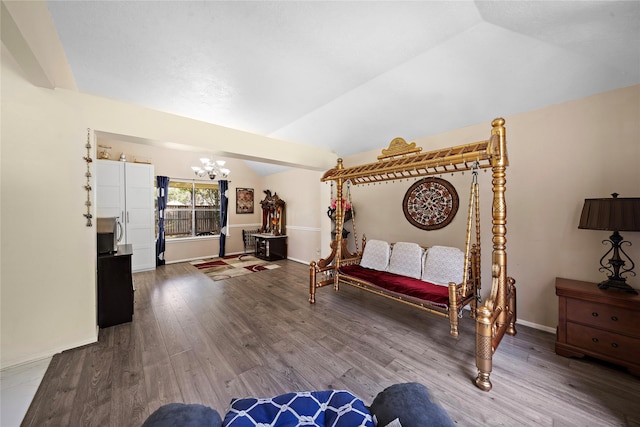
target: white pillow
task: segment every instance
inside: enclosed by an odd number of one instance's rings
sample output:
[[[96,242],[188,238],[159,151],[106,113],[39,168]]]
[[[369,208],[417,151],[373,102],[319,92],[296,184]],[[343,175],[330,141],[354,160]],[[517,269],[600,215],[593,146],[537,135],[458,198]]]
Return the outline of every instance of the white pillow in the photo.
[[[393,245],[388,270],[389,272],[409,277],[420,279],[422,270],[422,261],[423,249],[417,243],[402,242],[398,242]]]
[[[362,258],[360,262],[360,266],[381,271],[386,271],[389,263],[390,251],[389,243],[385,241],[375,240],[367,240]]]
[[[459,249],[454,247],[438,246],[433,246],[428,250],[424,265],[422,276],[422,280],[439,285],[448,286],[449,281],[458,284],[462,282],[464,275],[464,252]]]

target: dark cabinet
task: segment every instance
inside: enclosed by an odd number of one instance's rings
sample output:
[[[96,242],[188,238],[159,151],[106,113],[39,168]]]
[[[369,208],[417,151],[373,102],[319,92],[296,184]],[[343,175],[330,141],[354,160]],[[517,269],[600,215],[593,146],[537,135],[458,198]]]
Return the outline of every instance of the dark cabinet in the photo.
[[[104,328],[132,321],[134,301],[134,293],[132,273],[132,249],[130,244],[118,246],[118,252],[110,254],[99,255],[97,261],[97,303],[98,327]]]
[[[262,259],[270,261],[274,260],[287,259],[287,236],[279,236],[264,234],[255,234],[255,256]]]

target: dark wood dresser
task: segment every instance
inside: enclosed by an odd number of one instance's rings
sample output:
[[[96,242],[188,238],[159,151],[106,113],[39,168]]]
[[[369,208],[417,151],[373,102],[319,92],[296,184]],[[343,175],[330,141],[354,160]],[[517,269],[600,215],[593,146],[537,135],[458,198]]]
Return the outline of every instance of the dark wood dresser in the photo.
[[[640,296],[613,290],[602,290],[594,283],[556,277],[556,294],[559,298],[559,318],[555,350],[557,354],[567,357],[582,357],[586,355],[626,367],[632,373],[640,376]]]
[[[133,252],[131,244],[117,246],[119,250],[115,253],[99,255],[97,261],[97,305],[98,327],[104,328],[132,321],[134,306],[134,293],[132,273],[132,256]]]

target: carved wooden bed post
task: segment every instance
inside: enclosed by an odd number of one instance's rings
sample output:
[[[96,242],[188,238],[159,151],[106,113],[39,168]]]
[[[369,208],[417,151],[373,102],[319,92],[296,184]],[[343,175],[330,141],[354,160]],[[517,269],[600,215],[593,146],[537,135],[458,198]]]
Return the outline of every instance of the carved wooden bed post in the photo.
[[[317,265],[315,261],[311,261],[309,269],[310,271],[309,294],[310,294],[309,299],[309,303],[314,304],[315,304],[316,285],[317,281],[316,265]]]
[[[492,257],[492,265],[499,265],[498,280],[498,290],[506,289],[507,283],[506,224],[507,215],[505,197],[505,186],[506,182],[505,173],[508,162],[505,143],[506,132],[504,126],[504,119],[497,119],[492,122],[493,129],[489,150],[494,152],[492,159],[492,184],[493,192],[492,215],[493,250]],[[499,307],[505,307],[507,302],[506,299],[506,292],[498,292],[496,304]],[[498,317],[498,322],[502,324],[506,323],[507,312],[502,311]],[[496,135],[497,137],[497,147],[491,145],[496,144]]]
[[[508,165],[508,159],[506,149],[506,131],[504,127],[505,119],[499,118],[492,122],[492,134],[487,151],[491,154],[493,196],[492,211],[492,232],[493,236],[492,267],[492,285],[490,298],[477,310],[476,333],[476,365],[479,372],[474,382],[481,390],[488,391],[493,387],[490,380],[490,373],[492,369],[492,356],[505,332],[510,335],[515,335],[515,295],[514,280],[507,277],[506,226],[507,215],[505,197],[505,172]]]
[[[342,198],[342,194],[344,179],[339,177],[336,181],[336,239],[335,237],[336,245],[336,256],[334,260],[336,272],[339,269],[341,260],[343,256],[342,249],[342,241],[343,237],[341,231],[344,225],[344,216]],[[334,290],[339,290],[339,275],[334,273]],[[337,161],[337,168],[338,172],[344,169],[343,163],[343,159],[339,158]]]

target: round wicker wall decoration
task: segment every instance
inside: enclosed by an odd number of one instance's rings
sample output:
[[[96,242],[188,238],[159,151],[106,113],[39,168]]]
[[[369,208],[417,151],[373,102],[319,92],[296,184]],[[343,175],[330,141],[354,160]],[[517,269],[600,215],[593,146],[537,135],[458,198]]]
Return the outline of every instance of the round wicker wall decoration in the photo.
[[[453,219],[458,211],[459,201],[458,195],[454,187],[447,181],[443,179],[434,177],[428,177],[415,182],[407,191],[403,200],[403,211],[406,218],[412,225],[424,230],[434,230],[442,228],[448,225]]]

